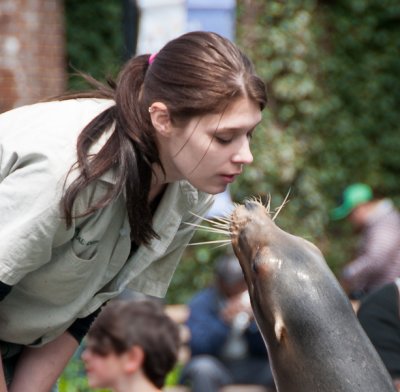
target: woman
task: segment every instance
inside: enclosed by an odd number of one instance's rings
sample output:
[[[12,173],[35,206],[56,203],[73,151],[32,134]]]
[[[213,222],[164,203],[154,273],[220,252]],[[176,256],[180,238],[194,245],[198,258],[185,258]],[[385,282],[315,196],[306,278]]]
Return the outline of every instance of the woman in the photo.
[[[182,253],[193,233],[187,222],[194,222],[208,210],[212,201],[210,195],[222,192],[252,159],[248,142],[266,104],[265,85],[255,74],[249,60],[229,41],[213,33],[192,32],[171,41],[155,56],[142,55],[130,60],[119,74],[115,88],[67,96],[55,101],[18,108],[0,116],[0,223],[2,238],[0,246],[0,337],[5,370],[14,369],[10,391],[47,391],[68,361],[102,304],[127,287],[150,295],[163,296]]]

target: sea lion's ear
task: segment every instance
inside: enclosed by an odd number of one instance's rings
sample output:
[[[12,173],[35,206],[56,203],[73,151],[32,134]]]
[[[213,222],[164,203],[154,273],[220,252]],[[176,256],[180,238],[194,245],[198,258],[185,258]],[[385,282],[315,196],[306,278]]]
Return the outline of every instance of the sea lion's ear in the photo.
[[[154,102],[149,108],[150,115],[152,124],[156,131],[160,133],[162,136],[167,137],[170,135],[171,125],[171,121],[169,111],[167,107],[164,103],[160,102]]]

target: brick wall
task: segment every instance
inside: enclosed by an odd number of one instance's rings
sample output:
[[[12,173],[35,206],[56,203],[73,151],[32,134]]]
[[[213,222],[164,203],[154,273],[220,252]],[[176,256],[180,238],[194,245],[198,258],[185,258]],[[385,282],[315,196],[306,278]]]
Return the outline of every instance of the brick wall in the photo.
[[[35,102],[41,99],[58,94],[64,90],[66,81],[65,60],[65,43],[63,5],[63,0],[0,0],[0,112],[22,105]]]

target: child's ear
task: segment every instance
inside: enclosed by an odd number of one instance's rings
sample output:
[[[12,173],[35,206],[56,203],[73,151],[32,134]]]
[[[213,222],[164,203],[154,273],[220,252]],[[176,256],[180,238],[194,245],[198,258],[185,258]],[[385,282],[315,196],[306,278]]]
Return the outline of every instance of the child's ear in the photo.
[[[126,353],[127,357],[127,361],[125,363],[125,370],[130,373],[132,373],[136,372],[140,369],[141,369],[143,364],[145,355],[143,350],[140,346],[134,346]]]
[[[149,111],[152,123],[157,132],[159,132],[162,136],[167,137],[170,135],[171,122],[170,115],[168,109],[164,103],[160,102],[155,102],[149,107]]]

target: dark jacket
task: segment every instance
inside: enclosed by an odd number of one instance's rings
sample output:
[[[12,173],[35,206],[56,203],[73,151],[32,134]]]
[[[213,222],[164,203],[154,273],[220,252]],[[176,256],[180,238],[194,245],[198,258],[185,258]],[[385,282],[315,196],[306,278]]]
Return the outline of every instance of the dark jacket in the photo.
[[[189,304],[190,314],[187,324],[191,332],[190,348],[193,356],[203,354],[208,354],[218,357],[231,331],[231,327],[221,319],[220,313],[224,300],[215,288],[211,287],[201,291],[195,295]],[[252,321],[244,334],[248,347],[248,352],[249,356],[262,356],[267,357],[265,345],[256,325],[254,321]]]

